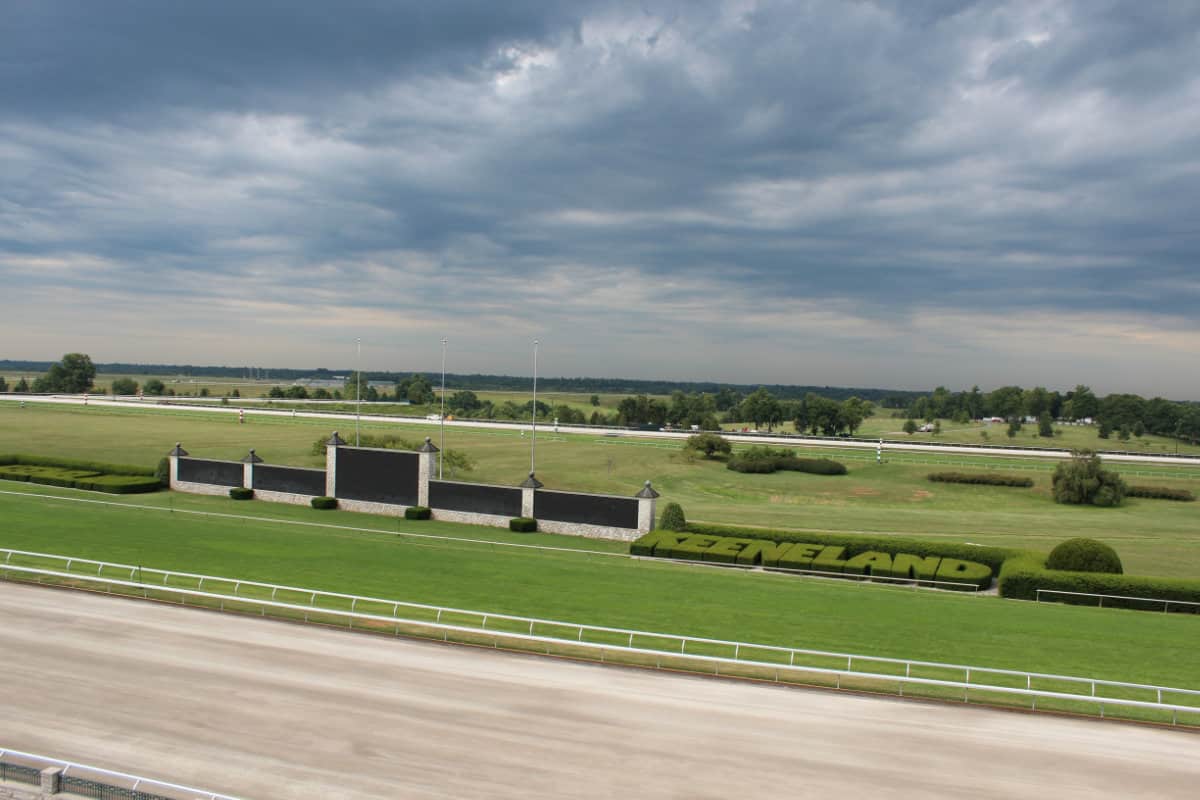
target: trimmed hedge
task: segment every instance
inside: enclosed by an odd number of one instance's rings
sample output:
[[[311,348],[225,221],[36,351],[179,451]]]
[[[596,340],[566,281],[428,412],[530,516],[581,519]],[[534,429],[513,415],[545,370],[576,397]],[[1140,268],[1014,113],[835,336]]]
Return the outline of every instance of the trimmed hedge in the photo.
[[[0,454],[0,465],[20,465],[54,467],[87,471],[92,473],[116,475],[155,476],[155,468],[147,467],[106,463],[56,457],[49,457],[21,454]]]
[[[1046,568],[1052,570],[1098,573],[1123,574],[1123,566],[1115,550],[1106,544],[1093,539],[1077,537],[1065,541],[1056,546],[1046,559]]]
[[[120,494],[143,493],[153,492],[163,488],[156,477],[118,474],[104,474],[97,471],[56,466],[45,466],[14,464],[0,466],[0,479],[22,481],[44,485]]]
[[[337,498],[326,496],[318,496],[311,499],[310,503],[312,508],[319,510],[332,510],[337,508],[338,504]]]
[[[405,507],[404,518],[407,520],[427,520],[431,519],[432,513],[430,507],[418,506]]]
[[[1005,561],[1013,557],[1030,555],[1031,551],[991,546],[968,545],[954,542],[938,542],[900,537],[784,531],[726,525],[688,523],[687,532],[723,537],[767,540],[779,543],[810,543],[825,546],[843,546],[850,557],[869,551],[877,551],[894,554],[902,553],[925,557],[934,556],[977,562],[991,567],[997,573]]]
[[[677,502],[671,502],[666,504],[660,516],[659,528],[674,531],[681,531],[686,530],[686,522],[684,513],[682,508]]]
[[[1033,479],[1028,477],[996,473],[937,472],[939,473],[930,473],[927,477],[928,481],[951,483],[979,485],[989,485],[1028,488],[1034,485]]]
[[[1162,499],[1189,502],[1195,501],[1195,496],[1191,491],[1162,486],[1134,485],[1129,485],[1125,496],[1153,499]]]
[[[845,465],[827,458],[798,458],[793,451],[785,448],[773,448],[765,446],[753,446],[732,456],[727,462],[726,467],[737,472],[767,474],[782,470],[825,475],[845,475],[848,471]]]
[[[532,518],[524,517],[519,517],[510,519],[509,526],[510,531],[515,532],[537,532],[537,520]]]
[[[999,576],[999,591],[1001,596],[1014,599],[1036,600],[1038,589],[1098,594],[1163,601],[1181,601],[1200,604],[1200,580],[1175,579],[1087,572],[1055,571],[1046,569],[1043,559],[1031,557],[1013,559],[1006,563]],[[1104,607],[1162,611],[1162,604],[1110,598],[1104,598]],[[1098,598],[1062,596],[1054,596],[1054,601],[1077,604],[1098,605]],[[1171,612],[1200,613],[1200,606],[1177,605],[1167,607]]]
[[[692,533],[656,530],[631,543],[631,555],[703,561],[714,563],[740,564],[851,575],[874,576],[922,581],[938,581],[972,584],[983,589],[990,587],[993,571],[991,567],[974,561],[949,557],[916,555],[909,553],[893,553],[883,549],[867,550],[851,555],[845,545],[828,545],[812,542],[776,542],[753,538],[721,536],[715,533]]]
[[[238,500],[248,500],[253,499],[254,495],[253,489],[242,487],[233,487],[229,489],[229,495],[231,499]]]

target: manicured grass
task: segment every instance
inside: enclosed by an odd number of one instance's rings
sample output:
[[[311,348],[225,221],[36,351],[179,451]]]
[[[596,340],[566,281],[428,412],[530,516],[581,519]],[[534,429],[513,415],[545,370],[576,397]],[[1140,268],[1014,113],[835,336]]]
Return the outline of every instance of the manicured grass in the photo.
[[[597,436],[565,436],[539,427],[536,473],[551,488],[633,495],[648,478],[667,500],[680,502],[690,520],[812,530],[884,533],[1048,550],[1061,539],[1090,535],[1117,548],[1129,573],[1176,577],[1200,578],[1200,504],[1133,498],[1116,510],[1056,505],[1049,494],[1053,461],[952,454],[885,452],[886,463],[877,466],[873,450],[806,448],[805,454],[829,455],[851,468],[848,476],[822,476],[794,473],[746,475],[727,470],[721,462],[686,459],[678,442]],[[354,421],[252,416],[241,426],[233,414],[28,405],[0,402],[0,452],[20,452],[152,465],[178,440],[195,456],[240,459],[251,446],[270,463],[322,467],[323,457],[311,454],[312,443],[337,428],[349,437]],[[524,479],[529,467],[529,437],[520,431],[446,427],[446,446],[466,451],[478,464],[473,472],[453,477],[512,485]],[[1036,481],[1033,490],[934,484],[925,479],[931,471],[989,469],[1030,475]],[[1200,467],[1121,465],[1114,467],[1131,482],[1160,484],[1200,491]],[[408,438],[438,437],[438,425],[363,422],[362,431],[398,433]]]
[[[743,573],[556,551],[531,551],[451,541],[406,539],[382,533],[365,533],[136,509],[131,504],[91,505],[39,498],[25,492],[0,495],[0,546],[434,604],[603,625],[781,645],[1200,688],[1200,619],[1189,615],[1165,615],[1053,605],[801,579],[763,573]],[[358,515],[204,497],[174,498],[192,508],[235,514],[257,507],[288,513],[297,521],[360,523]],[[521,542],[560,544],[562,537],[523,533]],[[422,522],[420,530],[464,531],[462,526],[442,527]],[[504,537],[503,530],[474,529],[476,536]],[[57,490],[62,496],[84,496],[70,490]]]

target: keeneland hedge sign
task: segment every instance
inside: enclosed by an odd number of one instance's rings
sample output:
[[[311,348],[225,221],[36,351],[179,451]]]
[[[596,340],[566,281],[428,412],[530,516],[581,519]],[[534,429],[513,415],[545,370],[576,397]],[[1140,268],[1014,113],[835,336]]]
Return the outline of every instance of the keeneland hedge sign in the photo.
[[[650,532],[631,544],[632,555],[693,560],[862,576],[874,576],[921,581],[935,581],[970,584],[986,590],[991,584],[992,568],[984,564],[954,558],[893,553],[876,550],[868,551],[846,558],[846,547],[719,536],[660,530]]]

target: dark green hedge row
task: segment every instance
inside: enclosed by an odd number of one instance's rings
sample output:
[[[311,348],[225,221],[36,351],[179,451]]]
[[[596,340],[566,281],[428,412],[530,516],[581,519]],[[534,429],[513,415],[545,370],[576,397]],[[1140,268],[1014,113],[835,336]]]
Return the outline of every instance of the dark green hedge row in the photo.
[[[708,534],[713,536],[767,540],[779,543],[810,543],[831,546],[843,546],[851,557],[870,551],[913,554],[924,557],[939,556],[985,564],[997,573],[1006,560],[1018,556],[1030,555],[1030,551],[1001,547],[969,545],[953,542],[938,542],[900,537],[784,531],[723,525],[687,523],[687,532]]]
[[[234,487],[229,489],[229,495],[231,499],[238,500],[249,500],[254,498],[254,493],[253,489],[242,487]]]
[[[766,540],[669,531],[652,531],[631,544],[631,554],[636,555],[782,568],[854,575],[876,576],[908,580],[968,583],[984,589],[990,587],[993,571],[989,566],[968,560],[869,550],[850,555],[845,546],[802,542],[775,542]]]
[[[537,520],[532,518],[524,517],[510,519],[509,526],[510,531],[517,532],[537,532]]]
[[[163,487],[156,478],[143,476],[102,474],[96,471],[49,466],[10,464],[0,467],[0,479],[22,481],[45,485],[121,494],[154,492]]]
[[[927,479],[934,482],[940,482],[979,485],[990,485],[1028,488],[1034,485],[1033,479],[1028,477],[995,473],[938,472],[927,475]]]
[[[1031,600],[1037,599],[1036,589],[1041,589],[1200,603],[1200,580],[1146,577],[1117,574],[1058,571],[1046,569],[1042,558],[1030,557],[1012,559],[1005,564],[999,575],[999,592],[1002,597]],[[1104,607],[1119,607],[1143,610],[1163,611],[1163,604],[1119,600],[1105,598]],[[1054,602],[1071,602],[1097,606],[1097,598],[1072,598],[1068,596],[1053,596]],[[1192,606],[1169,605],[1168,611],[1200,613],[1200,607]]]
[[[1155,499],[1163,499],[1190,502],[1195,500],[1195,495],[1187,490],[1161,486],[1135,485],[1129,485],[1125,496]]]
[[[128,475],[153,477],[155,473],[154,467],[146,467],[53,457],[49,457],[21,454],[0,454],[0,465],[20,465],[54,467],[114,475]]]
[[[329,510],[336,509],[338,504],[337,498],[326,496],[318,496],[311,499],[310,503],[312,508],[320,510]]]
[[[730,457],[726,463],[727,468],[738,472],[768,474],[777,471],[793,471],[825,475],[843,475],[848,473],[845,465],[827,458],[799,458],[793,452],[785,448],[773,448],[762,446],[750,447]]]
[[[418,506],[413,506],[405,508],[404,515],[405,519],[410,520],[427,520],[431,519],[432,513],[430,507]]]

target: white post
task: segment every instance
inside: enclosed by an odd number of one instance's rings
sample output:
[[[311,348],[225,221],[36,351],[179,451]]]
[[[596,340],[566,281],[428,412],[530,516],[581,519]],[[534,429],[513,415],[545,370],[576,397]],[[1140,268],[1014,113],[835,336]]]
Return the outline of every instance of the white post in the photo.
[[[446,351],[447,339],[443,337],[441,341],[442,347],[441,400],[441,409],[439,419],[439,445],[438,468],[438,477],[440,481],[443,477],[444,428],[445,414],[445,393]]]

